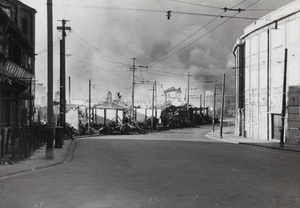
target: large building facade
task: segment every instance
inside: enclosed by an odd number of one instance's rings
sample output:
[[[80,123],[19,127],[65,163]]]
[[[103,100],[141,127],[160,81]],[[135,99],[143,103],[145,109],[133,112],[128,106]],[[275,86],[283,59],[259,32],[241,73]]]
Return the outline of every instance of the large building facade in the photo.
[[[263,140],[280,139],[281,132],[283,129],[285,142],[290,143],[300,143],[300,116],[299,112],[300,80],[300,1],[298,0],[269,14],[253,23],[244,30],[244,34],[240,37],[235,46],[233,51],[236,59],[236,135],[248,137]],[[286,82],[286,108],[283,109],[284,85],[284,79]],[[283,110],[287,110],[284,116],[284,128],[282,128],[282,114]],[[285,78],[284,74],[285,68],[287,72]]]
[[[9,137],[18,137],[19,131],[24,125],[30,125],[33,120],[34,81],[35,67],[34,69],[35,55],[35,17],[36,11],[17,0],[0,0],[0,106],[1,112],[0,119],[0,126],[2,134],[8,134],[2,132],[9,130],[10,134]]]

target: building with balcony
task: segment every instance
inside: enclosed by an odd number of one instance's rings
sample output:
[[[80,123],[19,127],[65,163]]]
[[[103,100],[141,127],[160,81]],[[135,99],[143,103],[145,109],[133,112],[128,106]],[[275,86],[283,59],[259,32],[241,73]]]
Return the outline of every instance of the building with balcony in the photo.
[[[11,138],[18,137],[19,131],[24,126],[32,124],[34,111],[33,102],[34,97],[35,59],[35,18],[36,10],[28,6],[17,0],[1,0],[0,3],[0,110],[0,125],[2,136]]]

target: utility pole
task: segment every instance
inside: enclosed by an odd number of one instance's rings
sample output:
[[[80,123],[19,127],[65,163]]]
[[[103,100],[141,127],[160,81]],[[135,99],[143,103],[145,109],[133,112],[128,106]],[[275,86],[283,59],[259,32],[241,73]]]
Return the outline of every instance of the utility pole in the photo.
[[[62,31],[62,39],[60,42],[60,48],[61,46],[60,53],[60,126],[64,127],[63,128],[63,131],[65,134],[66,130],[66,86],[65,82],[66,72],[66,66],[65,68],[66,62],[66,58],[65,60],[66,54],[66,49],[65,44],[66,46],[65,40],[66,34],[66,30],[71,30],[71,27],[66,27],[66,22],[70,21],[68,20],[63,19],[62,22],[62,26],[58,26],[57,29]]]
[[[135,60],[137,59],[133,58],[131,59],[133,59],[133,63],[132,68],[129,69],[132,69],[133,73],[132,89],[132,102],[131,117],[132,121],[135,121],[134,105],[134,97],[135,81],[135,73],[136,69]]]
[[[222,138],[223,130],[223,124],[224,108],[224,104],[225,88],[225,73],[223,76],[222,94],[222,98],[221,113],[220,128],[220,138]]]
[[[215,130],[214,126],[215,128],[215,115],[216,101],[216,82],[214,85],[213,103],[213,113],[212,128],[212,132],[216,131]]]
[[[204,90],[203,95],[203,105],[204,109],[206,104],[205,103],[206,92]]]
[[[200,94],[199,98],[200,100],[199,101],[200,105],[199,106],[201,111],[202,105],[202,94]]]
[[[188,83],[187,98],[187,108],[188,122],[190,125],[190,120],[189,105],[189,100],[190,94],[189,96],[190,88],[190,75],[191,77],[190,73],[189,71],[187,77],[188,75]]]
[[[284,67],[283,82],[283,86],[282,103],[281,121],[281,129],[280,142],[280,146],[283,147],[284,147],[284,139],[285,127],[285,123],[286,105],[286,96],[287,74],[287,63],[288,49],[285,49]]]
[[[136,120],[135,116],[136,117],[135,113],[134,104],[134,100],[135,86],[137,83],[135,81],[135,72],[137,68],[137,67],[144,68],[148,68],[148,66],[136,66],[135,63],[136,58],[132,58],[133,60],[133,64],[131,68],[130,68],[133,72],[132,90],[132,107],[131,111],[132,121],[135,121]]]
[[[151,123],[151,127],[154,128],[154,103],[155,97],[154,99],[155,95],[155,91],[154,93],[156,82],[156,80],[153,85],[152,94],[152,112]]]
[[[64,128],[65,124],[65,86],[65,75],[63,58],[64,54],[63,50],[63,40],[60,40],[60,80],[59,84],[60,100],[60,114],[59,121],[60,126]]]
[[[71,103],[71,78],[69,75],[68,79],[69,77],[69,106]]]
[[[88,117],[88,134],[90,134],[90,130],[91,118],[91,80],[89,80],[89,102]]]
[[[53,146],[54,134],[53,113],[53,5],[52,0],[47,0],[47,33],[48,55],[47,60],[48,58],[47,67],[47,73],[48,77],[47,78],[48,84],[47,88],[48,91],[47,96],[48,94],[47,101],[47,117],[48,121],[47,126],[47,138],[46,155],[46,159],[53,159],[54,157]]]

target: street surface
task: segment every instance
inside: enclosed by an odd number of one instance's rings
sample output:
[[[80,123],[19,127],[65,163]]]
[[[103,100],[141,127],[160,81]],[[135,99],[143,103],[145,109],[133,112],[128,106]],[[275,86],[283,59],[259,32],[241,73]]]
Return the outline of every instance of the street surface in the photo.
[[[177,208],[192,207],[197,208],[216,207],[267,208],[271,207],[286,208],[300,207],[300,153],[265,148],[246,145],[231,144],[209,139],[204,136],[206,132],[211,131],[209,126],[196,129],[183,129],[173,130],[147,135],[105,136],[76,139],[74,149],[70,150],[66,162],[60,165],[7,178],[0,180],[0,208],[33,208],[37,207],[56,208],[135,208],[148,207]]]

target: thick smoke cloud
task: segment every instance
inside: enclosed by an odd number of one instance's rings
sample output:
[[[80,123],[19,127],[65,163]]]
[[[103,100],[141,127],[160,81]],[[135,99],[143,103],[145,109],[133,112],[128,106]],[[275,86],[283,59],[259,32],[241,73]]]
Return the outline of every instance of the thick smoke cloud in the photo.
[[[136,65],[145,65],[156,58],[156,60],[150,64],[148,69],[137,69],[136,82],[147,81],[151,82],[155,81],[164,85],[159,89],[161,94],[164,89],[174,86],[176,88],[180,87],[184,90],[187,86],[187,73],[191,73],[191,87],[208,90],[213,88],[205,82],[209,80],[217,80],[221,82],[223,73],[227,73],[228,83],[233,83],[234,67],[234,58],[232,54],[232,49],[238,37],[242,35],[244,28],[253,22],[253,20],[217,18],[194,15],[172,13],[171,19],[167,21],[166,12],[157,12],[153,10],[164,10],[154,1],[142,0],[53,0],[54,8],[54,27],[60,25],[59,19],[69,19],[68,25],[74,30],[67,37],[67,53],[72,55],[67,58],[67,76],[71,76],[74,90],[77,97],[87,98],[88,82],[90,78],[95,86],[94,91],[100,99],[106,95],[107,91],[116,92],[120,91],[126,101],[131,99],[132,72],[129,68],[133,65],[132,58],[136,57]],[[160,0],[170,11],[180,11],[194,13],[221,14],[224,7],[231,7],[238,4],[237,8],[246,8],[257,0],[230,0],[225,2],[221,0],[199,1],[192,0],[186,1],[207,6],[219,7],[215,9],[167,0]],[[24,0],[22,2],[29,5],[37,10],[36,26],[37,30],[37,51],[46,48],[46,1]],[[259,11],[246,11],[236,16],[258,18],[270,12],[265,9],[276,9],[292,1],[288,0],[279,1],[273,0],[263,0],[253,5],[252,9],[264,9]],[[47,79],[46,75],[47,57],[45,53],[37,56],[36,61],[36,71],[37,79],[46,85]],[[147,96],[151,97],[151,83],[146,84],[136,84],[136,99],[143,99]],[[55,79],[59,80],[59,48],[57,44],[54,49],[55,57],[54,56]],[[55,30],[54,39],[60,38],[61,33]],[[235,85],[231,84],[227,89],[232,91]],[[234,12],[225,12],[229,16],[235,14]],[[133,10],[120,9],[116,8],[127,8]],[[138,9],[150,10],[144,12]]]

